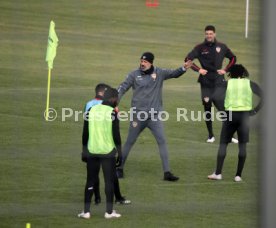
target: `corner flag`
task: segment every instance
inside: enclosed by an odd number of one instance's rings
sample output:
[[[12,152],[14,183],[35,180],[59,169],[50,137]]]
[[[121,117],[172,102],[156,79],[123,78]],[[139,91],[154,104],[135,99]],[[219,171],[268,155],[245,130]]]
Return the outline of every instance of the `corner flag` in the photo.
[[[56,51],[58,44],[58,38],[55,31],[55,24],[52,20],[50,23],[50,24],[48,40],[48,43],[46,55],[46,62],[48,62],[48,79],[47,94],[46,109],[45,118],[47,122],[49,119],[49,109],[50,91],[51,72],[51,69],[53,69],[53,62],[56,55]]]
[[[50,23],[50,24],[48,40],[48,43],[46,55],[46,62],[48,62],[48,68],[52,69],[53,67],[53,62],[56,55],[56,51],[58,44],[58,38],[55,31],[55,24],[52,20]]]

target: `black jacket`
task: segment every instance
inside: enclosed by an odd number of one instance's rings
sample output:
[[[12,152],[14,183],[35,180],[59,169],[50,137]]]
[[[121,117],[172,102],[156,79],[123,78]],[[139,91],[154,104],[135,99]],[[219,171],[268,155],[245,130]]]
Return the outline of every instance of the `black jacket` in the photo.
[[[224,79],[224,77],[218,74],[216,70],[222,69],[223,61],[225,57],[229,59],[228,65],[223,69],[227,72],[230,67],[235,64],[236,60],[236,57],[232,52],[224,43],[219,42],[218,43],[216,39],[215,42],[210,43],[205,40],[204,42],[194,47],[194,49],[189,53],[185,59],[185,61],[190,60],[198,59],[200,63],[202,68],[208,71],[208,73],[204,76],[200,75],[199,80],[200,83],[201,81],[201,77],[205,77],[209,80],[215,80],[219,77]],[[193,70],[198,72],[200,68],[195,64],[190,68],[194,69]]]

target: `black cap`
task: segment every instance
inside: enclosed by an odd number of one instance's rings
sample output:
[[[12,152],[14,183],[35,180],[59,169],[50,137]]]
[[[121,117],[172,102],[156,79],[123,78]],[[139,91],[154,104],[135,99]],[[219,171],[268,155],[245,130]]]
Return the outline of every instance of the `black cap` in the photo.
[[[153,64],[154,56],[151,52],[147,52],[143,53],[140,59],[142,60],[142,59],[147,61],[152,64]]]

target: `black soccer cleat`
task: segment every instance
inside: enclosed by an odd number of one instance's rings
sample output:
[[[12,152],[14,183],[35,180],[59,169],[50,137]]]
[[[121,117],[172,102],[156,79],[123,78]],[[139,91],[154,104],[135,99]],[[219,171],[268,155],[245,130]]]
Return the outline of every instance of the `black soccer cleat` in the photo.
[[[168,171],[169,172],[165,172],[164,175],[164,180],[167,181],[178,181],[179,179],[179,177],[175,176],[170,172]]]
[[[124,176],[124,174],[123,169],[119,168],[118,169],[117,167],[116,172],[118,178],[123,178]]]

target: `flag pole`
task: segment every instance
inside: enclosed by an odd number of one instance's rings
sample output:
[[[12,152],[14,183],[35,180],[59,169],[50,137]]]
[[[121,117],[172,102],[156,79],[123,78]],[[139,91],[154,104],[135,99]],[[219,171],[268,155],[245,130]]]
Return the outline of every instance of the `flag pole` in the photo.
[[[245,21],[246,19],[245,24],[245,38],[248,38],[248,27],[249,13],[249,0],[246,0],[246,16]]]
[[[49,113],[49,109],[50,93],[50,89],[51,73],[51,68],[49,68],[48,71],[48,80],[47,95],[46,110],[46,121],[48,121]]]

